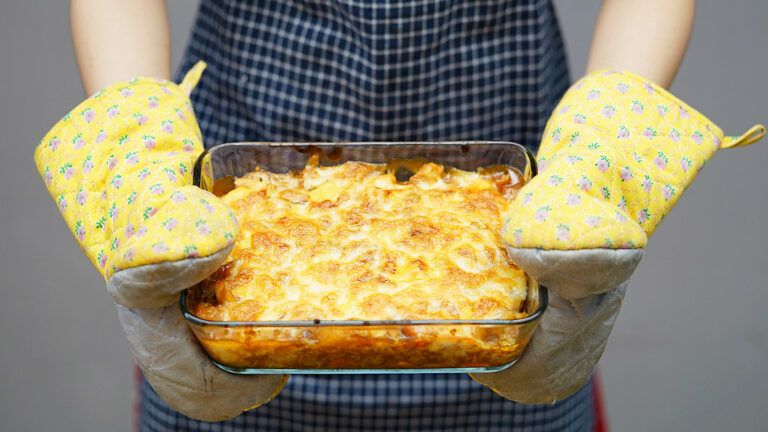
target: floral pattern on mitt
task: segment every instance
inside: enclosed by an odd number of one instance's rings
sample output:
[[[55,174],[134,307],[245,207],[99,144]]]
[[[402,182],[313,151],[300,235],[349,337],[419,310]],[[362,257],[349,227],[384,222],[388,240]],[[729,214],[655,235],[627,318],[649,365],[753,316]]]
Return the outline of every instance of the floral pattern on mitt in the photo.
[[[47,187],[68,226],[91,261],[107,279],[122,269],[211,255],[232,243],[237,232],[237,222],[231,210],[213,195],[191,185],[192,170],[197,156],[203,151],[201,134],[188,95],[205,65],[199,63],[180,85],[158,79],[140,78],[115,84],[93,95],[63,117],[45,136],[35,151],[35,161]]]
[[[650,235],[712,156],[723,145],[724,139],[730,140],[726,147],[751,143],[762,137],[764,127],[755,127],[758,136],[741,136],[736,143],[711,121],[660,87],[640,77],[627,72],[599,71],[588,75],[574,85],[564,96],[547,124],[538,156],[541,173],[522,189],[505,218],[504,240],[513,247],[570,250],[592,248],[643,248]]]

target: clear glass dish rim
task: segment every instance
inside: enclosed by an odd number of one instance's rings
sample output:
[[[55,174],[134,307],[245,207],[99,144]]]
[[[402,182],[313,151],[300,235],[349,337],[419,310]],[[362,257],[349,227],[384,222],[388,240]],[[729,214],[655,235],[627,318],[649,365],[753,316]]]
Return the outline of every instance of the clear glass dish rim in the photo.
[[[184,290],[181,294],[179,303],[182,314],[187,321],[199,326],[236,327],[263,327],[267,328],[282,327],[358,327],[362,328],[373,327],[430,325],[479,325],[483,326],[502,325],[508,326],[524,324],[537,321],[548,307],[548,291],[546,287],[538,285],[539,307],[532,313],[525,317],[517,319],[469,320],[366,320],[312,320],[290,321],[212,321],[197,317],[189,311],[187,303],[188,290]]]
[[[202,179],[202,164],[206,156],[222,148],[243,146],[254,147],[313,147],[358,146],[380,146],[384,147],[399,146],[406,146],[419,144],[438,145],[453,145],[457,146],[472,145],[503,145],[517,148],[526,155],[531,177],[535,177],[538,173],[538,168],[535,156],[528,148],[520,144],[509,141],[487,141],[469,140],[467,141],[409,141],[387,142],[376,141],[366,142],[268,142],[250,142],[246,141],[240,142],[222,143],[206,149],[199,155],[194,165],[193,172],[193,186],[200,187]]]
[[[357,369],[313,369],[291,368],[265,368],[233,367],[228,366],[211,359],[211,361],[215,366],[224,371],[229,373],[248,376],[253,375],[273,374],[306,375],[353,375],[376,374],[394,375],[411,374],[440,374],[449,373],[453,374],[462,373],[493,373],[502,371],[510,368],[516,364],[520,359],[519,357],[509,362],[498,366],[462,367],[424,368],[405,368],[401,369],[391,368],[385,368],[377,369],[373,368]]]
[[[306,327],[376,327],[412,325],[479,325],[483,326],[502,325],[508,326],[524,324],[537,321],[548,307],[548,288],[538,284],[539,307],[531,314],[523,318],[507,320],[502,319],[488,320],[313,320],[291,321],[212,321],[197,317],[188,310],[187,300],[188,290],[184,290],[180,297],[179,304],[182,314],[187,321],[198,326],[233,327],[263,327],[267,328]],[[375,142],[244,142],[222,143],[204,150],[199,156],[194,166],[193,179],[193,185],[200,187],[202,178],[202,164],[206,156],[221,148],[242,146],[255,147],[310,147],[361,146],[406,146],[419,144],[440,145],[503,145],[517,148],[525,154],[528,161],[528,167],[532,177],[537,176],[537,166],[535,158],[529,149],[515,142],[501,141],[429,141]]]

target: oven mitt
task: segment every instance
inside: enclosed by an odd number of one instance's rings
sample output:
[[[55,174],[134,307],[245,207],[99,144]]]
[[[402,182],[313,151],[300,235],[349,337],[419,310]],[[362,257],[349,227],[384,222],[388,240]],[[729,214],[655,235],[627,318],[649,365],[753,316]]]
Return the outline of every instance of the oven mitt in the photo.
[[[182,317],[177,303],[181,291],[201,281],[219,267],[232,249],[239,226],[232,211],[215,196],[191,185],[191,169],[202,149],[201,134],[188,96],[201,76],[206,64],[200,63],[191,69],[180,85],[152,78],[140,78],[110,86],[89,98],[69,113],[49,131],[35,151],[35,162],[64,219],[86,255],[105,278],[108,290],[118,304],[118,313],[134,354],[151,385],[171,407],[190,417],[208,420],[220,420],[233,417],[245,410],[269,400],[281,389],[287,379],[283,376],[242,377],[220,371],[209,361]]]
[[[472,375],[474,379],[488,386],[504,397],[523,403],[550,403],[573,394],[586,383],[602,353],[619,310],[630,277],[640,260],[648,238],[694,179],[698,172],[718,149],[748,145],[761,139],[766,131],[760,124],[739,137],[726,137],[716,125],[662,88],[628,72],[599,71],[586,76],[566,93],[547,125],[538,156],[541,173],[522,188],[506,215],[503,236],[511,259],[541,284],[549,288],[549,307],[524,354],[516,365],[502,372]]]

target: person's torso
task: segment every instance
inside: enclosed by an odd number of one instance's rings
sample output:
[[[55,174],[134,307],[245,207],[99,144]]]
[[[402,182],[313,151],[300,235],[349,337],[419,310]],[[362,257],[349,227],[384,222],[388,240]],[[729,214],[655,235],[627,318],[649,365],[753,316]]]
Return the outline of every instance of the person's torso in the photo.
[[[557,20],[550,0],[423,1],[419,0],[358,1],[352,0],[285,0],[277,1],[203,1],[181,71],[185,70],[198,60],[206,60],[208,68],[192,97],[207,146],[230,141],[361,141],[511,140],[535,148],[547,118],[569,83],[568,72]]]
[[[592,381],[568,399],[547,405],[525,405],[506,400],[464,374],[407,374],[403,375],[293,375],[284,389],[275,399],[234,419],[218,423],[206,423],[191,419],[171,410],[144,380],[141,389],[140,430],[144,432],[176,431],[195,432],[201,431],[216,432],[277,431],[382,432],[407,431],[418,432],[471,431],[476,432],[499,431],[520,431],[585,432],[594,430],[595,419]]]
[[[502,140],[519,142],[535,149],[549,114],[570,82],[558,26],[550,0],[519,0],[456,1],[403,0],[359,1],[351,0],[203,1],[179,75],[201,59],[209,65],[192,97],[207,146],[239,141],[373,141]],[[276,399],[231,421],[211,425],[192,420],[170,410],[144,381],[142,385],[140,429],[149,431],[170,430],[294,430],[373,431],[414,430],[536,430],[591,431],[593,420],[591,383],[572,397],[552,405],[520,405],[502,398],[464,374],[404,375],[294,376]]]

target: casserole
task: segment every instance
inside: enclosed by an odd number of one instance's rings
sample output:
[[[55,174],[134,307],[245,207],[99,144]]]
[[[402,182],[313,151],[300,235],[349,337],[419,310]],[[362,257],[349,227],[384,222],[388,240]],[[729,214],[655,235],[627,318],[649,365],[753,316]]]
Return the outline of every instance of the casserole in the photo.
[[[194,184],[224,198],[241,220],[241,235],[229,261],[212,278],[185,292],[181,302],[183,313],[204,349],[218,366],[233,373],[337,373],[476,372],[501,370],[513,364],[522,354],[546,305],[546,291],[508,262],[493,260],[481,273],[491,278],[466,287],[473,278],[461,278],[463,262],[454,265],[436,263],[462,243],[462,235],[487,234],[491,221],[478,228],[450,226],[445,222],[451,214],[462,215],[461,206],[470,203],[489,203],[491,194],[479,176],[471,173],[479,168],[504,167],[515,191],[536,173],[534,158],[523,147],[513,143],[481,142],[451,143],[370,143],[330,144],[242,143],[217,146],[201,154],[194,172]],[[343,267],[344,257],[337,253],[322,273],[337,272],[330,285],[323,288],[316,278],[302,285],[297,274],[307,279],[305,269],[314,265],[329,247],[347,246],[350,227],[346,219],[334,224],[332,219],[353,211],[360,202],[373,209],[376,203],[410,202],[434,195],[438,200],[400,212],[371,211],[363,225],[388,218],[400,218],[373,231],[390,246],[370,247],[364,261],[356,254],[357,269],[373,268],[394,248],[391,260],[397,269],[405,268],[404,256],[419,254],[420,269],[397,279],[398,270],[391,270],[391,288],[377,286],[389,280],[379,272],[362,279]],[[294,243],[308,239],[306,230],[293,239],[276,225],[313,224],[308,215],[323,221],[328,240],[315,234],[304,246]],[[401,235],[424,234],[428,244],[396,243],[400,231],[420,220],[436,229],[430,232],[420,225]],[[447,181],[412,189],[417,179],[429,178]],[[345,301],[326,296],[320,303],[317,292],[338,293]],[[456,190],[474,200],[449,201]],[[490,211],[479,207],[471,220],[479,220]],[[433,244],[442,227],[446,243]],[[358,288],[358,281],[381,280]],[[502,245],[493,253],[507,257]],[[498,290],[499,282],[507,284],[505,293]],[[344,227],[343,234],[335,234],[334,227]],[[431,272],[447,266],[452,272]],[[352,174],[351,182],[337,186]],[[273,205],[287,196],[283,206]],[[288,272],[276,273],[283,264]],[[317,245],[333,243],[324,250]],[[303,259],[291,261],[295,254]]]

